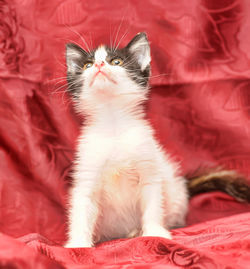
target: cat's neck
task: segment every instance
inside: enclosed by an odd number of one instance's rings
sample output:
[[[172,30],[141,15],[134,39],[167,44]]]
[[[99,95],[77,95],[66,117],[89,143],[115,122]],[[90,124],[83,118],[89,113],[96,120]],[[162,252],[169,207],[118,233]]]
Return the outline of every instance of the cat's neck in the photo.
[[[113,127],[116,128],[120,128],[127,125],[136,124],[136,122],[141,121],[145,118],[145,115],[143,101],[137,102],[133,101],[129,102],[120,102],[116,100],[114,101],[110,101],[99,104],[92,108],[87,110],[85,114],[86,118],[86,124],[91,125],[102,126],[102,128],[109,128]]]

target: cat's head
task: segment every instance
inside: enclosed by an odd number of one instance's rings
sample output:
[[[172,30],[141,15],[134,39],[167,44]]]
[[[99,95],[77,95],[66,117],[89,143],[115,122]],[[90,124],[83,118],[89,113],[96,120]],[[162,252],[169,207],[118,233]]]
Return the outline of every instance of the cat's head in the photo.
[[[66,49],[67,74],[68,86],[69,91],[75,99],[81,103],[102,102],[114,99],[129,99],[131,95],[131,99],[136,98],[145,97],[148,89],[148,81],[150,73],[150,60],[151,62],[149,42],[145,33],[138,33],[124,48],[118,49],[114,49],[104,45],[99,46],[95,50],[88,52],[84,50],[75,44],[71,43],[67,44]]]

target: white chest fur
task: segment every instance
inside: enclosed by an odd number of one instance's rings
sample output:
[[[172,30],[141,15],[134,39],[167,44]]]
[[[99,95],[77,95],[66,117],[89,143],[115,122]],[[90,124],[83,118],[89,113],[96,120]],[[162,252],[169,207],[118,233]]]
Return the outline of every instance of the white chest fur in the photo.
[[[184,223],[188,200],[185,183],[178,175],[178,168],[164,153],[154,138],[151,127],[142,117],[120,112],[121,113],[113,113],[112,118],[107,114],[98,115],[97,120],[84,129],[79,141],[77,162],[75,166],[74,183],[71,195],[70,235],[72,239],[68,246],[76,245],[89,246],[96,242],[117,238],[128,237],[132,234],[137,234],[163,236],[169,238],[170,234],[165,228]],[[85,238],[80,243],[78,238]]]

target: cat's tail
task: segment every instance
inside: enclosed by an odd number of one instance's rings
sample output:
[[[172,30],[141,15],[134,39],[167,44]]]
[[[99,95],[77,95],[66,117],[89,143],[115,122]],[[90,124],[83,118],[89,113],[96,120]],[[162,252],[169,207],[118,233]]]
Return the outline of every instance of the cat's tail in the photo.
[[[233,197],[237,200],[241,202],[250,202],[250,184],[244,177],[240,176],[237,172],[226,170],[219,170],[203,174],[202,176],[197,176],[189,178],[188,183],[188,188],[190,196],[191,197],[197,194],[206,192],[215,191],[221,191],[226,193]]]

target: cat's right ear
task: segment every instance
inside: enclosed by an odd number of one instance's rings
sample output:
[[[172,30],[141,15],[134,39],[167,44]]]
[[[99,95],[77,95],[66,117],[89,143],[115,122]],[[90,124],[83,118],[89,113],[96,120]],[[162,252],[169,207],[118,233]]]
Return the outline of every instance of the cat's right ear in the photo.
[[[66,45],[66,56],[67,72],[69,73],[76,74],[76,73],[81,71],[83,66],[84,60],[86,58],[87,54],[87,52],[77,45],[73,43],[69,43],[67,44]]]
[[[126,47],[134,56],[141,67],[141,70],[144,71],[150,64],[151,59],[150,52],[150,48],[148,40],[146,33],[142,32],[140,33],[138,33],[129,43]]]

